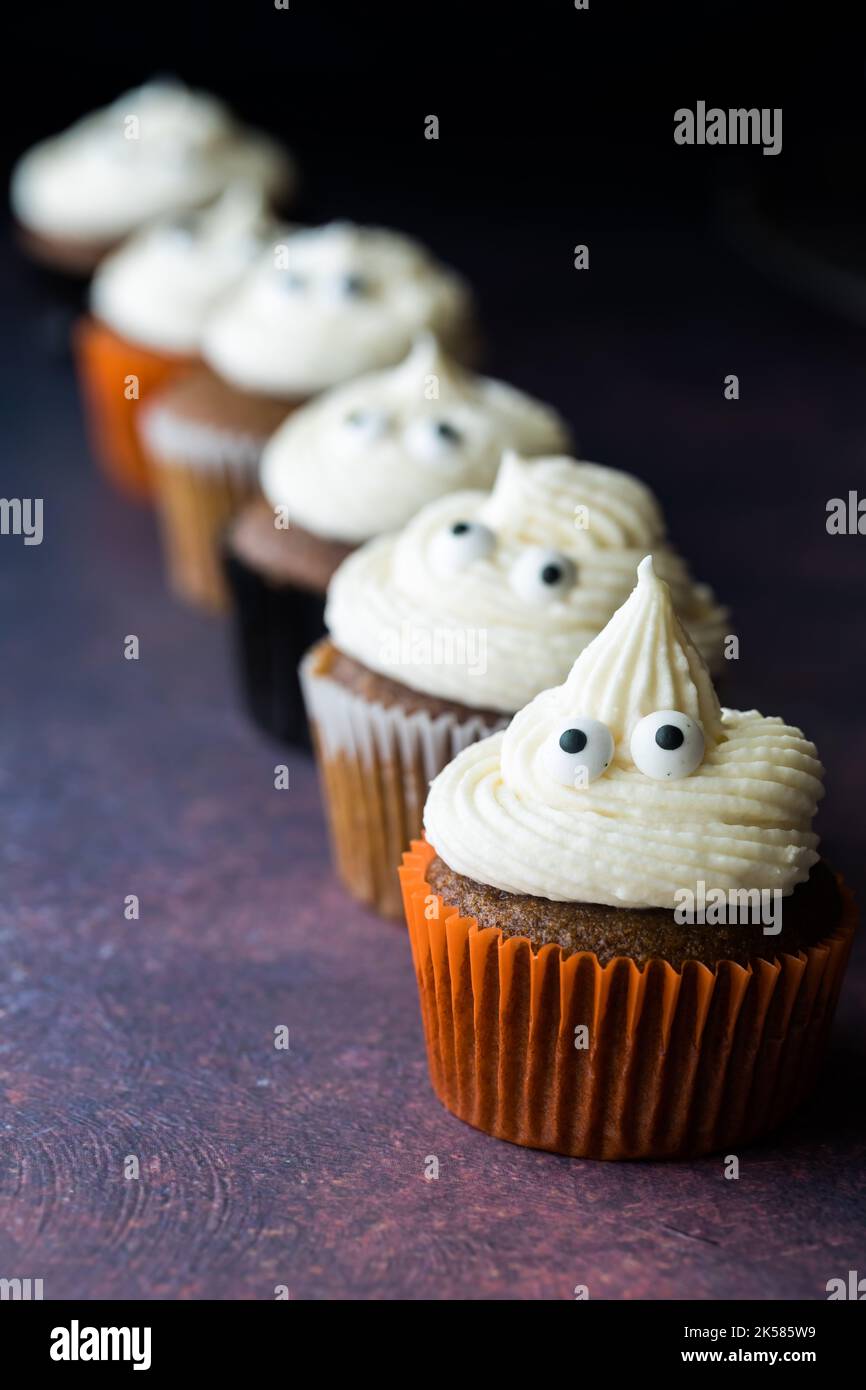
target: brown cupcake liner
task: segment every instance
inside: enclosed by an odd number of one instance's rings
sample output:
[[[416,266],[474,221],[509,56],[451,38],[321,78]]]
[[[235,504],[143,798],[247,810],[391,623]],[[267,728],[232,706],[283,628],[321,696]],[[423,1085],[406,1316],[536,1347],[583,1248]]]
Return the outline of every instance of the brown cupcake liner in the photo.
[[[454,714],[444,713],[433,716],[421,709],[408,713],[399,707],[371,702],[327,675],[327,658],[332,645],[326,640],[311,648],[301,664],[300,679],[322,788],[335,871],[349,894],[389,917],[402,916],[402,897],[395,869],[405,845],[422,833],[423,810],[431,780],[465,747],[501,727],[505,720],[494,725],[479,715],[462,721]]]
[[[94,318],[86,316],[77,322],[73,330],[73,349],[87,428],[93,454],[110,481],[127,496],[140,502],[152,498],[153,487],[146,455],[139,434],[139,413],[158,390],[193,367],[195,359],[161,354],[138,346],[121,337]],[[138,377],[138,398],[130,401],[124,393],[129,376]]]
[[[169,586],[181,600],[210,612],[223,612],[229,608],[230,598],[223,557],[225,532],[233,518],[249,503],[260,496],[259,462],[267,437],[217,423],[213,425],[174,417],[161,399],[140,418],[139,429],[149,460]]]
[[[223,464],[204,469],[153,457],[153,473],[158,517],[169,584],[175,594],[185,602],[212,612],[223,612],[228,606],[229,598],[222,559],[222,538],[231,518],[260,491],[256,467],[243,469]]]
[[[513,1143],[578,1157],[601,1159],[679,1158],[735,1149],[772,1130],[794,1110],[813,1085],[824,1054],[857,918],[853,897],[841,882],[843,913],[824,939],[803,951],[745,967],[725,960],[712,969],[690,961],[679,971],[658,959],[641,969],[629,958],[617,957],[603,968],[589,952],[565,956],[555,944],[534,951],[526,938],[505,938],[497,928],[479,929],[474,918],[463,918],[434,892],[424,877],[435,850],[424,840],[405,853],[399,872],[417,979],[432,1085],[445,1107],[471,1125]],[[575,1047],[576,1030],[588,1027],[588,1048]]]

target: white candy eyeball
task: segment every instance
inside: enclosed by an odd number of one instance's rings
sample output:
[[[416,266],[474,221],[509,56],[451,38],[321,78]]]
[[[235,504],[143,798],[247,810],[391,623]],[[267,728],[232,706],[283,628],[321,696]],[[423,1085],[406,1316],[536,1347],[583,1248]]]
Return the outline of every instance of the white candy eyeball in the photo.
[[[464,570],[473,562],[484,558],[492,553],[496,544],[495,533],[482,523],[458,520],[434,535],[431,542],[430,558],[433,568],[440,574],[446,576],[456,574]]]
[[[423,462],[439,465],[456,465],[459,461],[460,451],[464,442],[463,432],[445,416],[437,418],[420,418],[413,421],[408,427],[405,434],[406,447],[414,456]]]
[[[390,429],[390,418],[384,411],[372,409],[356,408],[345,416],[343,422],[344,432],[347,438],[360,445],[369,444],[383,437]]]
[[[538,546],[526,548],[513,565],[510,576],[512,587],[523,600],[533,603],[549,603],[565,597],[576,583],[577,575],[576,567],[569,557],[557,551]]]
[[[577,716],[551,735],[544,743],[542,751],[545,764],[552,777],[559,783],[579,789],[600,778],[609,766],[614,756],[614,739],[605,723],[589,717]]]
[[[644,717],[633,730],[630,741],[631,756],[638,769],[653,780],[678,780],[689,776],[700,764],[704,756],[705,742],[703,732],[698,722],[678,711],[661,710]]]

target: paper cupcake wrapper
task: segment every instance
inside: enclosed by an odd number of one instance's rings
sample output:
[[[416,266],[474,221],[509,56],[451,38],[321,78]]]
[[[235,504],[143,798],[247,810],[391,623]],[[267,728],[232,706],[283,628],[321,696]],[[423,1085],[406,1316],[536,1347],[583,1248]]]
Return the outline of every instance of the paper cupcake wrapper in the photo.
[[[265,732],[282,742],[310,747],[310,737],[299,678],[299,664],[311,645],[325,634],[325,596],[287,584],[275,584],[228,550],[224,555],[224,569],[234,612],[236,645],[242,691],[250,717]]]
[[[223,611],[230,605],[223,558],[225,532],[233,516],[260,495],[259,466],[263,449],[276,424],[262,422],[262,429],[234,428],[229,422],[188,419],[175,410],[171,391],[140,414],[139,431],[151,469],[170,586],[182,600],[212,611]],[[285,418],[302,402],[287,403],[278,418]]]
[[[227,460],[223,467],[212,467],[206,471],[179,461],[167,461],[152,455],[155,496],[168,581],[175,594],[185,602],[212,612],[225,611],[229,605],[229,596],[222,561],[223,537],[232,517],[259,493],[258,474],[255,465],[243,471]]]
[[[424,876],[435,851],[423,840],[404,855],[400,875],[417,979],[432,1085],[442,1103],[466,1123],[513,1143],[580,1157],[600,1159],[674,1158],[736,1149],[776,1127],[810,1090],[824,1053],[857,918],[852,896],[842,884],[843,916],[821,942],[799,953],[744,967],[726,960],[712,970],[694,961],[677,970],[659,959],[640,970],[632,959],[619,956],[602,968],[593,953],[564,956],[557,945],[534,949],[525,938],[504,939],[498,928],[479,929],[475,919],[462,917],[432,891]],[[576,1045],[586,1027],[588,1047]]]
[[[447,713],[432,717],[425,710],[408,714],[398,706],[387,707],[358,695],[327,675],[326,667],[329,641],[315,646],[301,664],[300,678],[321,779],[335,871],[351,896],[378,909],[384,916],[401,917],[402,903],[397,869],[404,846],[422,833],[423,809],[430,782],[463,748],[503,726],[505,719],[492,724],[480,715],[464,720]]]
[[[93,454],[111,481],[127,496],[139,501],[151,499],[153,489],[147,458],[139,434],[139,414],[158,390],[192,368],[195,360],[155,353],[128,342],[91,317],[83,317],[73,328],[73,349],[87,428]],[[138,379],[138,398],[130,400],[125,394],[130,376]]]

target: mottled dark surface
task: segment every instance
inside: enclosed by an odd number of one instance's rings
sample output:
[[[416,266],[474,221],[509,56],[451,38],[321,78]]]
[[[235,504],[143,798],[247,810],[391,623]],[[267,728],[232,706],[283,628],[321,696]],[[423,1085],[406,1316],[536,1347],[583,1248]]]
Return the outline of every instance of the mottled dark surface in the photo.
[[[408,943],[403,931],[348,903],[330,877],[312,764],[290,753],[291,790],[273,789],[278,752],[245,722],[233,687],[227,626],[176,607],[162,584],[153,519],[112,496],[87,461],[63,339],[66,326],[6,255],[3,291],[14,310],[3,354],[15,411],[2,458],[3,494],[45,497],[45,541],[39,548],[0,536],[0,1128],[0,1276],[43,1277],[47,1297],[270,1298],[281,1283],[297,1298],[564,1298],[586,1283],[593,1298],[823,1298],[827,1279],[865,1268],[864,951],[856,950],[821,1094],[776,1140],[742,1155],[739,1181],[725,1181],[720,1158],[673,1166],[579,1162],[509,1147],[468,1129],[440,1109],[428,1085]],[[866,537],[828,537],[825,500],[866,484],[866,346],[862,332],[774,290],[706,233],[701,217],[659,212],[647,221],[551,203],[523,221],[501,207],[453,210],[433,177],[426,208],[384,184],[359,191],[356,211],[420,231],[479,282],[496,370],[553,399],[574,421],[585,455],[638,471],[662,496],[676,540],[735,610],[742,646],[725,698],[797,721],[816,739],[828,767],[828,799],[820,818],[827,855],[863,893],[862,807],[866,761],[863,626]],[[335,194],[312,211],[346,210],[340,182],[349,158],[331,169]],[[592,271],[571,270],[571,245],[592,243]],[[739,373],[741,400],[722,399],[727,372]],[[140,637],[140,660],[123,660],[124,636]],[[140,921],[124,920],[124,897],[140,896]],[[140,1158],[140,1180],[123,1179],[124,1156]],[[279,1024],[291,1030],[288,1052],[272,1045]],[[439,1158],[439,1180],[424,1180],[427,1156]]]

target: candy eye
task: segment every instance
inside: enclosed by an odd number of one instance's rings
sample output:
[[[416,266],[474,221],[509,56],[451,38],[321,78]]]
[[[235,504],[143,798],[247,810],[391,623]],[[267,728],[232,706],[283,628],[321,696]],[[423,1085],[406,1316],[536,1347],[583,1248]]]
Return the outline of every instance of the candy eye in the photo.
[[[337,289],[340,296],[347,298],[360,298],[369,295],[372,289],[371,282],[361,274],[349,272],[340,276],[337,282]]]
[[[184,247],[192,245],[199,229],[199,219],[193,214],[180,214],[166,224],[165,230],[175,244],[179,247]]]
[[[441,465],[456,464],[458,460],[458,452],[463,443],[463,434],[453,423],[446,418],[435,419],[424,418],[413,421],[408,428],[405,436],[407,448],[422,461]]]
[[[291,294],[297,293],[305,289],[307,284],[306,278],[298,272],[290,270],[280,270],[278,273],[278,285],[285,292]]]
[[[434,535],[431,546],[431,560],[434,570],[443,575],[453,575],[467,568],[470,564],[491,554],[495,547],[496,539],[494,532],[481,523],[459,520]]]
[[[511,585],[522,599],[535,603],[548,603],[564,598],[576,583],[577,573],[574,563],[566,556],[560,552],[539,547],[529,547],[520,556],[511,569]]]
[[[677,711],[661,710],[644,717],[633,730],[630,741],[631,756],[638,770],[654,780],[677,780],[689,776],[699,765],[703,759],[705,744],[703,732],[698,722]]]
[[[578,716],[550,736],[543,746],[543,758],[548,771],[555,780],[563,785],[581,788],[600,778],[612,761],[614,754],[614,740],[607,726],[600,721],[588,717]]]
[[[389,417],[383,412],[370,409],[354,409],[345,418],[344,423],[347,434],[353,441],[360,443],[372,442],[384,436],[390,427]]]

